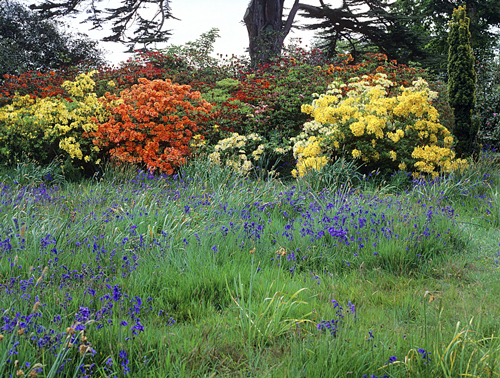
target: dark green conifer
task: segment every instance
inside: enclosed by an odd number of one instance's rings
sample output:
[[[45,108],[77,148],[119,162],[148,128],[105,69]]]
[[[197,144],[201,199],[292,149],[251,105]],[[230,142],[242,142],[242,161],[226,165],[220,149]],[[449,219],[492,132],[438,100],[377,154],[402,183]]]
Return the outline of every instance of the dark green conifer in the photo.
[[[477,132],[477,126],[474,126],[472,120],[472,113],[475,103],[475,93],[476,75],[474,67],[474,58],[470,42],[469,19],[466,15],[466,6],[461,6],[454,10],[451,21],[448,41],[449,45],[448,64],[448,87],[449,99],[454,115],[454,123],[453,132],[456,142],[456,150],[457,156],[462,157],[470,156],[474,149],[474,143]]]

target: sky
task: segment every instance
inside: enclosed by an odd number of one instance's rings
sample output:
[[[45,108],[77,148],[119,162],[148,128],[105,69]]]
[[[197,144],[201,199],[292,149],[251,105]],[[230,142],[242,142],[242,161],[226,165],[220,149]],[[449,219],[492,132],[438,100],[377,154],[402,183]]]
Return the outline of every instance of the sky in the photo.
[[[171,19],[167,21],[167,29],[171,29],[172,35],[167,44],[180,45],[198,39],[201,34],[207,32],[213,28],[218,28],[220,37],[214,45],[215,53],[241,55],[247,55],[244,49],[248,47],[248,36],[246,26],[241,22],[250,0],[171,0],[172,14],[181,21]],[[102,48],[107,50],[106,59],[116,65],[132,55],[123,53],[127,46],[116,43],[101,43]],[[70,31],[79,31],[88,34],[90,38],[98,40],[104,36],[105,30],[90,31],[91,24],[80,24],[77,19],[69,19]],[[285,45],[291,38],[301,38],[304,46],[309,44],[314,33],[310,31],[296,31],[290,33],[285,41]],[[120,0],[105,0],[101,3],[106,6],[116,6],[120,4]],[[319,5],[319,0],[300,0],[303,4]],[[293,6],[293,0],[285,0],[285,7]],[[295,19],[297,24],[304,24],[297,15]],[[166,46],[156,45],[160,48]]]

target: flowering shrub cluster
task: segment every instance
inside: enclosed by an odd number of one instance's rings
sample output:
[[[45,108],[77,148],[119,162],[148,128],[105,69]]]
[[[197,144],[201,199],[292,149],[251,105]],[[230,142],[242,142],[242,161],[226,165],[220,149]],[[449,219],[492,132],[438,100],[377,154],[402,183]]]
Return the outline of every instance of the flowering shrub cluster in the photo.
[[[383,74],[353,78],[349,84],[334,82],[325,94],[318,95],[311,105],[303,105],[302,110],[313,117],[313,121],[306,123],[302,133],[294,140],[294,156],[300,161],[295,174],[301,176],[309,168],[314,166],[311,162],[321,165],[326,157],[341,156],[357,160],[364,164],[368,170],[377,169],[394,171],[398,169],[412,171],[415,175],[428,174],[434,177],[442,172],[447,173],[464,166],[466,162],[455,158],[455,154],[452,150],[453,138],[448,130],[439,123],[439,114],[430,102],[436,95],[422,79],[414,81],[410,87],[398,89],[395,96],[389,96],[390,88],[396,85]],[[316,138],[320,136],[321,149]]]
[[[313,93],[324,93],[332,81],[348,82],[350,77],[365,75],[373,76],[379,73],[385,73],[398,86],[407,85],[426,73],[421,70],[412,68],[388,60],[384,54],[367,54],[363,61],[353,64],[351,55],[339,56],[336,62],[327,64],[312,51],[296,48],[287,50],[285,54],[274,62],[261,65],[249,70],[240,70],[238,74],[213,83],[202,82],[190,83],[202,92],[207,101],[214,103],[214,110],[209,126],[219,125],[223,131],[234,132],[243,135],[257,132],[266,139],[283,147],[287,146],[290,138],[295,137],[300,133],[304,123],[310,120],[309,116],[301,111],[302,104],[313,102]],[[441,94],[433,100],[433,105],[444,115],[443,120],[452,119],[450,110]],[[342,87],[345,92],[352,88]],[[437,89],[434,82],[430,88]]]
[[[65,81],[61,86],[68,94],[69,100],[58,97],[33,98],[28,95],[23,96],[19,95],[14,96],[13,103],[0,108],[0,138],[3,142],[0,153],[7,160],[18,160],[23,154],[30,155],[41,163],[47,163],[62,152],[64,154],[78,165],[92,161],[96,161],[99,150],[85,135],[96,130],[97,126],[94,119],[104,122],[108,116],[107,111],[94,92],[94,82],[91,77],[95,72],[93,71],[87,74],[81,74],[73,81]]]
[[[102,67],[92,75],[93,87],[85,89],[85,99],[75,97],[63,83],[77,81],[79,67],[48,73],[29,73],[5,79],[0,90],[4,103],[19,108],[25,108],[26,98],[21,100],[22,95],[28,95],[33,102],[52,110],[54,117],[66,117],[67,112],[75,113],[67,120],[54,121],[54,126],[48,126],[52,120],[44,118],[47,126],[40,126],[30,117],[18,117],[16,137],[4,128],[0,131],[5,141],[10,134],[11,143],[2,146],[2,154],[12,161],[23,152],[35,156],[41,161],[49,161],[61,150],[79,165],[98,161],[108,153],[118,160],[144,164],[150,169],[158,168],[164,172],[171,172],[189,156],[193,149],[199,152],[236,133],[243,137],[257,132],[270,151],[277,147],[286,152],[290,151],[289,142],[303,131],[307,137],[298,137],[295,149],[295,159],[299,160],[295,175],[302,176],[310,169],[319,169],[327,163],[329,153],[321,145],[329,140],[316,141],[307,149],[307,139],[315,134],[307,131],[312,114],[302,111],[302,104],[314,102],[316,93],[325,93],[332,81],[347,83],[351,77],[366,75],[371,79],[383,73],[396,85],[385,87],[388,98],[397,97],[400,85],[407,86],[425,72],[390,61],[382,54],[367,54],[362,61],[354,62],[350,55],[341,55],[333,62],[327,62],[316,49],[308,51],[293,45],[276,61],[249,69],[244,60],[236,57],[220,61],[213,60],[202,70],[196,70],[185,57],[157,51],[141,52],[118,67]],[[144,86],[141,77],[151,81],[162,80],[188,85],[213,107],[211,112],[199,112],[193,120],[200,132],[192,130],[176,136],[166,133],[152,124],[164,125],[163,110],[157,108],[131,89],[133,85]],[[114,109],[121,109],[122,114],[142,113],[135,98],[125,99],[119,94],[126,90],[143,99],[145,106],[159,114],[151,116],[146,133],[138,130],[143,124],[140,118],[135,120],[122,119],[120,114],[114,112],[112,121],[108,117]],[[451,113],[442,94],[447,92],[440,90],[440,97],[432,99],[432,104],[443,116],[439,121],[447,129],[452,123]],[[338,85],[336,95],[347,96],[355,87]],[[181,117],[194,115],[182,107],[174,110],[175,106],[168,108]],[[422,150],[418,154],[441,156],[444,151]],[[94,115],[101,126],[98,132],[90,120]],[[168,134],[174,143],[185,147],[173,146],[162,138]],[[283,157],[292,165],[294,158],[291,153]],[[137,138],[124,129],[139,132],[142,136]],[[124,100],[122,104],[110,104],[105,102]],[[434,90],[438,84],[430,82],[429,87]],[[109,91],[106,101],[97,103]],[[236,156],[241,154],[227,151],[227,155]],[[247,150],[244,155],[252,154],[256,150]],[[200,135],[191,141],[187,140],[196,134]],[[394,149],[391,158],[395,163],[394,154],[398,151]],[[249,167],[249,162],[254,161],[251,157],[244,166]],[[389,164],[391,170],[399,165],[395,164]],[[159,151],[153,152],[157,141]],[[119,125],[128,124],[122,131]],[[165,147],[174,148],[165,153]],[[431,168],[421,167],[422,172]],[[74,118],[85,117],[85,121]],[[284,159],[278,154],[275,158]]]
[[[157,169],[168,174],[172,174],[176,168],[185,163],[190,153],[189,143],[192,137],[198,129],[197,122],[204,119],[211,109],[211,105],[201,98],[200,92],[192,91],[189,86],[174,84],[169,80],[155,80],[151,81],[145,78],[141,78],[138,85],[134,85],[131,89],[122,91],[119,96],[106,94],[107,108],[111,115],[106,122],[100,121],[97,129],[89,134],[97,148],[102,148],[119,161],[145,165],[148,170],[153,171]]]
[[[208,156],[210,161],[214,164],[230,166],[237,172],[243,175],[247,175],[250,171],[263,155],[267,147],[265,141],[262,137],[255,133],[247,135],[240,135],[237,133],[233,133],[230,137],[220,140],[214,147],[214,151]]]
[[[28,95],[32,98],[40,98],[60,96],[68,98],[66,91],[61,87],[65,76],[53,71],[46,73],[28,71],[18,76],[12,75],[4,75],[2,86],[0,86],[0,105],[10,104],[15,96],[19,96]],[[74,75],[70,78],[73,79]]]

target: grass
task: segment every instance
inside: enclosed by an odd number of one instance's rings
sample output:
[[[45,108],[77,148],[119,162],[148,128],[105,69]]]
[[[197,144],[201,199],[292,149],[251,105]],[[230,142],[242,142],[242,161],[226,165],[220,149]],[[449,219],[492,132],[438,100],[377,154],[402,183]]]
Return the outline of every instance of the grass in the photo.
[[[349,177],[345,163],[326,173],[323,180],[313,176],[292,182],[237,177],[230,171],[198,161],[175,177],[158,177],[126,167],[108,169],[99,177],[80,183],[65,182],[59,172],[23,164],[0,174],[0,376],[61,377],[216,377],[345,377],[419,377],[498,376],[500,372],[499,308],[500,214],[499,201],[500,173],[498,156],[484,154],[465,172],[431,182],[415,181],[401,173],[384,181],[355,174]]]

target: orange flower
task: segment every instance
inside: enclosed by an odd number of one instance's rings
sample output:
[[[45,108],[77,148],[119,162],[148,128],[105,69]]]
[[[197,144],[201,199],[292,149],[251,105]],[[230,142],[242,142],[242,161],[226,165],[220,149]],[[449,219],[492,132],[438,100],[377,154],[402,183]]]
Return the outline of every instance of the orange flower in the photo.
[[[198,130],[197,121],[211,111],[211,104],[202,99],[199,92],[192,92],[190,86],[174,84],[169,80],[149,80],[141,77],[139,84],[121,92],[119,97],[106,93],[107,107],[112,115],[107,123],[99,124],[98,131],[88,134],[94,139],[94,143],[101,148],[106,147],[111,157],[121,161],[143,164],[151,171],[158,169],[168,174],[172,174],[176,168],[185,163],[190,153],[189,143],[194,132]],[[125,140],[125,146],[118,145]]]

